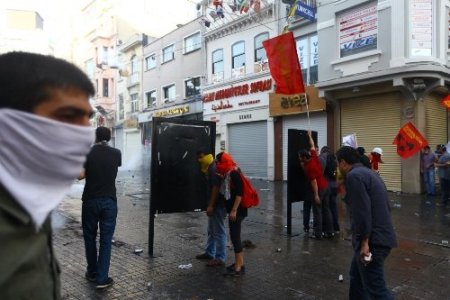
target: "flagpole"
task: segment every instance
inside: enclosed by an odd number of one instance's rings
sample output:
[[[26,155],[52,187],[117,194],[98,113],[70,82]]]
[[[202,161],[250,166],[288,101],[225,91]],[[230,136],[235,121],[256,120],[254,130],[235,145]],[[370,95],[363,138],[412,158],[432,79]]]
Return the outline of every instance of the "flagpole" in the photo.
[[[310,115],[308,102],[307,93],[305,92],[306,105],[307,111],[308,127],[309,130],[311,130]]]

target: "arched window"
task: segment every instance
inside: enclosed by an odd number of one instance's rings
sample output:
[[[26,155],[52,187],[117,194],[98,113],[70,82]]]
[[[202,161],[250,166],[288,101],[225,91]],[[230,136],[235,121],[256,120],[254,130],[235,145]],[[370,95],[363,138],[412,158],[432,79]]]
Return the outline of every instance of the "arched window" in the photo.
[[[224,71],[223,54],[223,49],[217,49],[219,50],[215,50],[212,54],[212,73],[215,74],[219,73]]]
[[[267,59],[266,51],[265,50],[262,43],[269,38],[269,33],[267,32],[265,32],[258,35],[254,38],[254,62],[260,62],[266,59]]]
[[[238,68],[242,66],[245,66],[245,45],[244,41],[242,41],[235,43],[232,47],[232,67],[233,69]]]

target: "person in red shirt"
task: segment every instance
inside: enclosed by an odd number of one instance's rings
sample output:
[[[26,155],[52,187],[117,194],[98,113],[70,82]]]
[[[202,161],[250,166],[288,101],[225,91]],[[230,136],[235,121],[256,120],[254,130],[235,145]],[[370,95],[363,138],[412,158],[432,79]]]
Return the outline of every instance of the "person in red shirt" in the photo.
[[[324,176],[323,170],[321,166],[310,130],[308,131],[309,143],[310,147],[309,151],[305,149],[300,150],[298,154],[300,162],[310,183],[313,194],[313,199],[312,203],[314,219],[314,231],[310,238],[322,239],[322,235],[327,238],[331,238],[333,236],[332,223],[332,218],[329,206],[329,192],[328,183]],[[325,228],[322,228],[322,221]]]

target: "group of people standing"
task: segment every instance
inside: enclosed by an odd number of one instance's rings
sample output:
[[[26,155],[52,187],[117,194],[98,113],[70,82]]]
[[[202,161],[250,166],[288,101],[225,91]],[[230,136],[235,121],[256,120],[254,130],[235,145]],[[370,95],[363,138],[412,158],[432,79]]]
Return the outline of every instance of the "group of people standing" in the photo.
[[[214,158],[210,150],[206,149],[202,149],[197,152],[197,156],[200,166],[201,171],[204,175],[207,198],[208,200],[207,212],[208,219],[207,240],[205,252],[196,256],[197,259],[206,260],[207,267],[220,267],[225,265],[227,254],[227,237],[225,227],[225,221],[228,213],[228,218],[230,237],[233,246],[235,257],[235,262],[226,268],[224,275],[241,276],[245,274],[245,269],[243,252],[243,248],[241,240],[241,226],[242,222],[247,215],[247,208],[244,208],[241,204],[243,193],[243,183],[241,178],[240,171],[231,155],[225,152],[221,152]]]
[[[334,155],[327,146],[323,147],[318,155],[311,133],[308,132],[310,150],[303,149],[299,151],[298,155],[300,163],[310,184],[312,194],[311,199],[304,201],[304,232],[309,233],[309,221],[311,205],[314,213],[313,232],[309,236],[314,239],[331,238],[335,232],[339,232],[339,227],[336,198],[339,189],[345,198],[351,220],[352,242],[354,253],[350,269],[350,280],[349,299],[394,299],[387,288],[384,278],[384,262],[393,247],[397,246],[396,237],[391,219],[388,195],[385,184],[378,173],[378,164],[382,162],[382,148],[375,148],[369,157],[365,155],[363,148],[357,149],[347,146],[340,148]]]
[[[447,148],[444,144],[440,144],[436,146],[436,151],[434,153],[428,145],[424,147],[421,153],[421,157],[420,170],[424,180],[427,196],[436,196],[435,175],[435,170],[437,169],[441,189],[442,199],[442,205],[445,206],[450,202],[450,154],[447,150]]]

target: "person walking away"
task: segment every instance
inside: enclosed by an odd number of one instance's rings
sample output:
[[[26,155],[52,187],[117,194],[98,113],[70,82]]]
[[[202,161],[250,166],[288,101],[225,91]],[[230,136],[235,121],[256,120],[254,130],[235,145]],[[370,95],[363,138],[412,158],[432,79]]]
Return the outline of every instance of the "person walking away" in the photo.
[[[336,158],[328,146],[321,147],[319,158],[322,168],[324,171],[324,175],[328,183],[329,187],[329,207],[332,219],[332,235],[340,233],[340,229],[338,213],[337,204],[338,185],[336,180],[337,172],[337,167]],[[327,213],[322,210],[322,214],[324,215]],[[326,228],[327,224],[323,224],[323,227]]]
[[[369,157],[372,169],[373,170],[377,173],[379,173],[379,163],[384,163],[382,159],[383,152],[381,148],[377,147],[375,147],[370,154]]]
[[[337,151],[337,157],[340,170],[345,174],[346,190],[352,213],[352,227],[353,233],[352,242],[354,253],[350,269],[350,280],[349,299],[353,300],[368,299],[393,299],[392,295],[386,286],[384,275],[384,262],[392,249],[398,246],[391,218],[387,189],[381,177],[361,164],[359,155],[353,147],[344,146]]]
[[[328,183],[324,177],[323,172],[310,131],[308,131],[308,135],[310,147],[309,151],[305,149],[299,151],[299,158],[300,162],[304,168],[307,178],[311,186],[313,193],[313,201],[312,201],[314,221],[314,233],[309,237],[321,240],[323,231],[322,221],[327,227],[325,228],[325,237],[332,237],[332,219],[329,207],[329,194]],[[323,216],[322,211],[326,213]],[[322,218],[326,218],[324,222]]]
[[[207,240],[205,252],[195,257],[198,259],[208,259],[207,265],[212,267],[225,265],[226,255],[226,245],[227,239],[225,227],[225,221],[227,213],[225,207],[224,198],[218,199],[218,193],[220,188],[221,180],[220,176],[217,173],[214,158],[210,151],[206,149],[201,149],[197,152],[197,156],[202,174],[204,174],[206,182],[206,188],[208,204],[206,213],[208,217]]]
[[[445,206],[448,204],[450,195],[450,155],[447,151],[446,147],[442,146],[439,150],[439,158],[435,165],[438,169],[438,173],[440,181],[442,197],[442,205]]]
[[[434,163],[437,161],[436,156],[431,150],[429,146],[428,145],[423,148],[423,149],[421,153],[421,162],[420,166],[421,172],[423,175],[423,177],[425,184],[427,195],[434,196],[435,196],[435,167]]]
[[[368,168],[371,169],[372,167],[369,157],[365,155],[365,148],[363,147],[358,147],[356,150],[360,156],[360,160],[363,165]]]
[[[226,209],[229,216],[229,225],[230,237],[233,245],[235,256],[235,262],[231,265],[227,267],[225,275],[241,276],[245,274],[243,249],[241,239],[241,228],[242,222],[247,215],[247,208],[244,208],[241,204],[243,193],[243,185],[240,173],[231,155],[225,152],[221,152],[216,157],[216,165],[217,171],[223,178],[219,194],[219,198],[222,198],[226,205]]]
[[[51,219],[51,212],[62,201],[80,172],[94,138],[94,130],[90,126],[89,120],[93,113],[89,100],[96,92],[90,80],[80,69],[66,61],[49,56],[22,52],[11,52],[0,55],[0,230],[0,299],[5,300],[28,299],[42,300],[61,299],[60,270],[53,247]]]
[[[92,282],[96,282],[96,289],[103,289],[112,285],[114,281],[109,275],[112,240],[115,229],[118,210],[115,181],[118,173],[118,169],[121,165],[121,152],[117,149],[110,147],[108,144],[111,138],[111,132],[109,128],[99,126],[96,130],[96,142],[87,157],[83,171],[79,178],[80,180],[85,178],[86,182],[82,197],[82,224],[86,258],[87,264],[86,279]],[[99,248],[97,253],[97,245],[96,241],[98,228],[100,229]]]

